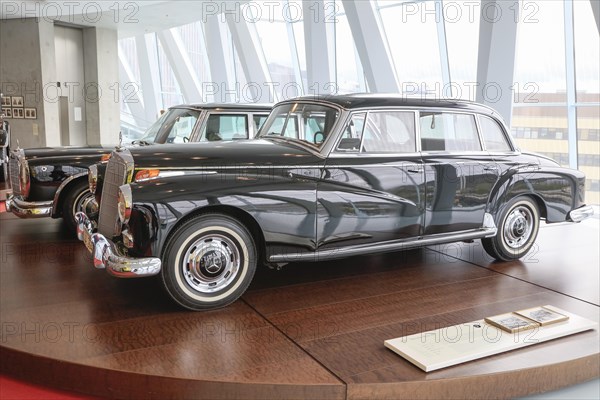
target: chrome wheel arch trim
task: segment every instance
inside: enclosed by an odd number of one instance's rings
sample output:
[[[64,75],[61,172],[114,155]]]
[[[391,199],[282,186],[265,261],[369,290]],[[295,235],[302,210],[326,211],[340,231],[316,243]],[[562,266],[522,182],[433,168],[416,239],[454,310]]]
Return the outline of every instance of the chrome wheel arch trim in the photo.
[[[54,198],[52,204],[52,217],[56,216],[60,211],[59,199],[61,195],[64,190],[69,184],[75,180],[83,177],[87,177],[88,173],[86,170],[86,172],[82,172],[71,176],[63,181],[55,193]]]

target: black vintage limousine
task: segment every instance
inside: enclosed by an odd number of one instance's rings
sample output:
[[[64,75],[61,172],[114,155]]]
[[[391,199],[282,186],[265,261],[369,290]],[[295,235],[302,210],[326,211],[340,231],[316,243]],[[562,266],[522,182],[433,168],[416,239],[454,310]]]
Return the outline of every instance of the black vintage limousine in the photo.
[[[498,114],[489,108],[468,102],[417,100],[378,95],[347,95],[322,97],[302,97],[277,104],[255,140],[199,145],[120,149],[113,152],[105,171],[97,221],[78,212],[78,235],[94,256],[94,265],[117,277],[138,277],[160,274],[167,292],[181,306],[195,310],[222,307],[234,301],[248,288],[258,264],[278,266],[294,261],[316,261],[377,252],[393,251],[440,243],[481,239],[486,252],[500,260],[514,260],[526,254],[535,242],[541,218],[547,222],[580,221],[593,213],[584,201],[584,173],[561,167],[550,159],[517,150]],[[97,176],[90,181],[97,187]]]
[[[110,147],[71,147],[24,149],[19,148],[12,152],[9,162],[9,180],[13,193],[6,201],[7,210],[22,218],[63,217],[68,226],[75,230],[76,226],[74,216],[76,212],[83,210],[92,197],[88,189],[88,170],[90,166],[108,158],[115,146]],[[213,103],[207,104],[175,106],[166,111],[146,132],[143,137],[131,144],[143,146],[155,144],[218,141],[253,138],[267,117],[272,105],[246,104],[222,104]]]

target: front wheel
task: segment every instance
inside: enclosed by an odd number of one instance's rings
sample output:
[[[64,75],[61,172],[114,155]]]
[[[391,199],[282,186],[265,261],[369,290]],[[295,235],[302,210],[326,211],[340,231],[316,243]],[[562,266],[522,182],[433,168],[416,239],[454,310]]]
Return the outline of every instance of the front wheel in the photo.
[[[180,305],[191,310],[207,310],[225,306],[235,301],[246,291],[255,273],[257,261],[255,244],[249,231],[235,219],[221,214],[204,214],[189,220],[180,226],[169,239],[163,253],[163,265],[161,273],[163,284],[169,295]]]
[[[482,245],[486,252],[491,256],[499,260],[508,261],[518,259],[528,253],[535,241],[538,234],[540,221],[539,210],[535,201],[528,197],[520,197],[511,200],[506,205],[499,218],[498,232],[494,237],[482,239]]]
[[[76,226],[75,215],[77,212],[84,211],[83,206],[88,199],[94,195],[89,190],[89,186],[87,180],[79,180],[78,182],[73,184],[68,190],[67,194],[66,194],[62,204],[63,218],[69,228],[72,232],[76,232]]]

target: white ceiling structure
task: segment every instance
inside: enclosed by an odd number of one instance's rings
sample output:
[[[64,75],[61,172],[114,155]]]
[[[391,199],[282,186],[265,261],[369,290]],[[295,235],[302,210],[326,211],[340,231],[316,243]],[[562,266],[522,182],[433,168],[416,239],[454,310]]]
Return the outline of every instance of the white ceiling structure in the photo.
[[[566,135],[555,133],[568,142],[567,165],[579,166],[578,127],[581,116],[600,106],[598,67],[599,52],[600,0],[522,0],[518,3],[501,0],[364,0],[192,1],[26,1],[0,2],[0,17],[9,19],[36,17],[76,26],[109,28],[118,30],[121,85],[135,88],[122,104],[122,120],[125,126],[143,128],[155,120],[159,111],[176,103],[215,101],[272,102],[299,95],[365,91],[404,93],[408,95],[460,98],[488,104],[499,111],[509,124],[514,111],[545,114],[547,110],[563,109],[567,122]],[[535,103],[520,100],[534,97]]]
[[[14,2],[4,0],[0,5],[0,18],[5,19],[29,18],[34,17],[66,24],[81,26],[109,28],[118,30],[120,38],[130,37],[142,34],[156,32],[197,21],[202,14],[213,9],[215,2],[202,0],[192,1],[188,0],[172,1],[145,0],[135,1],[120,0],[100,1],[43,1],[22,0]],[[241,4],[247,0],[242,0]]]

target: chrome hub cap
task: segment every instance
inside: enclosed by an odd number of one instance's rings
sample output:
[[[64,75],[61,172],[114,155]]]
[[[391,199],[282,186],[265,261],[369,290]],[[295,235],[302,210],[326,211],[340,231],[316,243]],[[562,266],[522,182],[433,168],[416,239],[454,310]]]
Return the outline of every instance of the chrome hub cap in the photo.
[[[207,293],[218,291],[228,286],[236,277],[240,268],[240,253],[232,240],[227,237],[216,234],[211,234],[198,239],[189,246],[184,256],[182,263],[182,269],[183,275],[187,283],[194,289],[200,292]]]
[[[529,208],[522,206],[514,208],[507,217],[504,226],[503,232],[505,241],[508,246],[514,249],[517,249],[525,245],[531,236],[534,224],[533,218],[533,214]]]
[[[91,192],[87,191],[84,191],[77,197],[73,205],[72,212],[72,213],[74,217],[77,212],[83,212],[87,211],[84,208],[84,204],[86,204],[87,200],[95,196]]]

